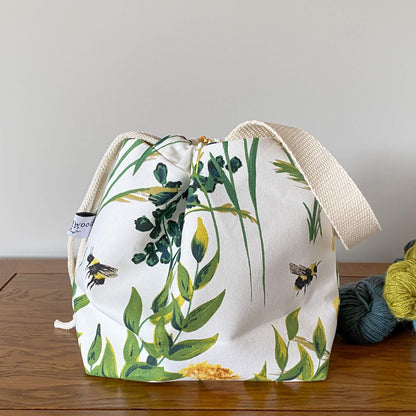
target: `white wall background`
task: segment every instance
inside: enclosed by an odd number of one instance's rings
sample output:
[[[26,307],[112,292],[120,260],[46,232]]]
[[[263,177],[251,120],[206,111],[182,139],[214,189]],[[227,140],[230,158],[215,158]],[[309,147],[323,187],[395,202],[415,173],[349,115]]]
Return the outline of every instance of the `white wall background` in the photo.
[[[67,231],[100,158],[113,138],[122,131],[143,130],[161,136],[174,133],[189,136],[225,137],[234,126],[245,120],[256,119],[297,126],[309,131],[325,145],[350,174],[368,199],[384,230],[347,252],[339,244],[338,258],[343,261],[390,261],[401,254],[405,243],[416,236],[416,193],[413,181],[416,177],[416,132],[414,127],[416,86],[416,2],[412,0],[279,0],[256,0],[162,1],[0,0],[0,219],[0,256],[64,257]]]

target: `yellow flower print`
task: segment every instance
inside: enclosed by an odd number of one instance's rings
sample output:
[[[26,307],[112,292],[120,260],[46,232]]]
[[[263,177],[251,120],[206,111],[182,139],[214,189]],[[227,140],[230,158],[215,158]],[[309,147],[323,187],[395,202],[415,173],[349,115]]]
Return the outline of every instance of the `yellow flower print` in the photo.
[[[197,228],[192,240],[191,245],[191,250],[194,257],[197,262],[200,263],[205,255],[208,244],[208,234],[206,229],[200,217],[197,217]]]
[[[236,374],[231,370],[227,368],[223,368],[220,364],[215,365],[209,364],[205,361],[200,363],[194,364],[191,363],[187,368],[180,370],[180,373],[185,377],[201,380],[223,380],[240,379],[240,375]]]
[[[206,137],[207,136],[201,136],[198,138],[198,142],[204,144],[202,145],[206,145],[211,143],[215,143],[215,141]]]

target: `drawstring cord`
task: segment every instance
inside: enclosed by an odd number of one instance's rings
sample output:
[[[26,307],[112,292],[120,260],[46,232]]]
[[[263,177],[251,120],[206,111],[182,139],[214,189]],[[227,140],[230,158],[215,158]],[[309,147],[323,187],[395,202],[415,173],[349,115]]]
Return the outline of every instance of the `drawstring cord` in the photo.
[[[73,318],[72,320],[67,322],[63,322],[59,320],[56,319],[54,322],[54,327],[58,329],[66,330],[70,330],[75,327],[75,321]]]

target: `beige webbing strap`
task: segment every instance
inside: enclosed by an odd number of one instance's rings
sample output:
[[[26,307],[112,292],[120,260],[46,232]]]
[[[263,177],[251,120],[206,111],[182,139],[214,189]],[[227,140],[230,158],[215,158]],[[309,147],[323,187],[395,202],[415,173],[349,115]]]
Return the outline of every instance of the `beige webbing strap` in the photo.
[[[239,125],[227,136],[226,140],[231,140],[256,137],[271,137],[280,142],[297,163],[299,169],[304,176],[316,198],[332,224],[339,238],[347,250],[359,242],[380,230],[380,226],[370,206],[356,185],[331,154],[310,134],[297,128],[267,122],[255,121],[248,121]]]
[[[95,172],[86,194],[77,212],[87,212],[96,213],[102,198],[105,188],[106,181],[123,143],[127,139],[139,139],[144,141],[153,145],[161,139],[159,137],[142,132],[126,132],[116,137],[110,145],[101,160]],[[74,237],[69,236],[67,244],[68,270],[69,277],[72,285],[75,275],[76,266],[74,256]],[[87,238],[81,238],[79,249],[78,248],[77,263],[82,257],[86,246]]]

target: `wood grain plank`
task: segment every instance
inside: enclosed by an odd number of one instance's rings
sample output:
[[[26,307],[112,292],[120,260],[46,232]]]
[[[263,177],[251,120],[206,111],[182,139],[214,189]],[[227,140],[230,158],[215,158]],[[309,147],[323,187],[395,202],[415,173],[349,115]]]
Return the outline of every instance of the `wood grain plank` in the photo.
[[[7,277],[4,275],[2,279],[0,276],[0,291],[3,290],[6,285],[11,282],[11,280],[18,274],[16,273],[14,274],[12,274]]]
[[[25,409],[86,409],[95,410],[104,409],[118,411],[132,409],[143,410],[180,409],[189,411],[214,409],[246,411],[253,410],[312,412],[322,411],[379,412],[416,411],[415,387],[416,373],[416,337],[409,333],[402,333],[390,338],[379,344],[366,346],[348,346],[337,337],[332,355],[328,379],[324,382],[308,383],[215,382],[142,383],[91,377],[84,374],[76,338],[75,331],[68,332],[55,329],[52,324],[55,318],[63,320],[71,318],[70,289],[66,274],[22,274],[15,277],[0,294],[0,386],[0,410]]]
[[[43,274],[54,273],[67,273],[67,260],[60,258],[51,259],[45,258],[0,258],[0,290],[10,281],[12,277],[19,273]]]
[[[14,273],[29,273],[33,274],[42,273],[67,273],[67,260],[64,258],[0,258],[0,275],[4,273],[7,274],[10,270]]]
[[[360,278],[367,277],[372,275],[376,275],[383,274],[387,270],[391,263],[356,263],[338,262],[338,268],[340,276],[347,277],[347,276]]]
[[[4,259],[0,259],[0,288],[4,287],[11,278],[17,274],[16,269],[17,263],[12,260]]]
[[[74,410],[53,410],[32,409],[28,410],[0,410],[0,416],[27,416],[37,414],[44,416],[136,416],[215,416],[219,415],[224,416],[240,416],[282,415],[305,416],[315,415],[332,416],[383,416],[402,415],[401,411],[393,412],[355,412],[328,412],[324,410],[307,412],[301,411],[257,410],[259,411],[231,410],[177,410],[109,410],[105,409],[97,410],[80,409]],[[404,416],[416,416],[416,412],[406,412]]]

